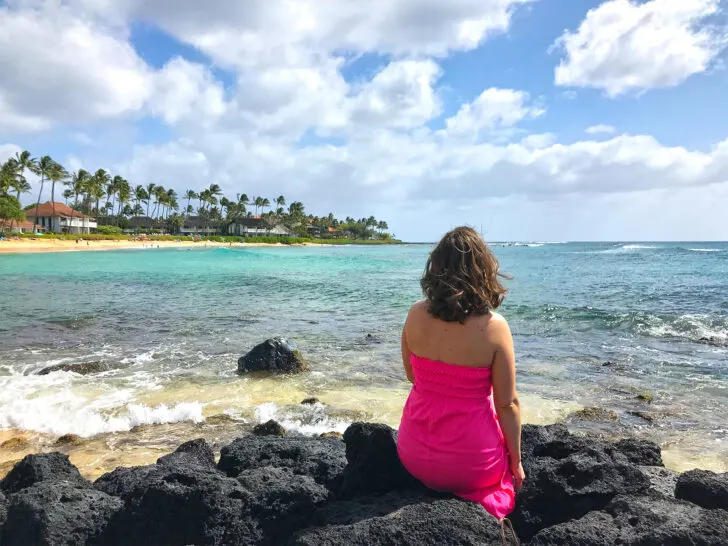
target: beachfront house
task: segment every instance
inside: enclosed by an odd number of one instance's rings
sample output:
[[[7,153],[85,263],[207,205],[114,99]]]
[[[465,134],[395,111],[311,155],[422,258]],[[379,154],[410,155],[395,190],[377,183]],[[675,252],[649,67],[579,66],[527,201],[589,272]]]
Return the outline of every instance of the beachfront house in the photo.
[[[270,224],[265,220],[259,217],[242,217],[232,220],[227,227],[227,235],[251,237],[256,236],[273,236],[288,237],[296,235],[291,230],[281,224]]]
[[[189,216],[184,219],[184,223],[180,229],[180,233],[184,235],[217,235],[220,226],[214,220],[201,216]]]
[[[128,219],[126,223],[127,227],[122,231],[125,233],[129,233],[148,232],[152,231],[155,227],[156,223],[154,219],[148,216],[135,216]]]
[[[6,232],[17,233],[33,233],[33,223],[26,220],[20,222],[0,219],[0,233]],[[36,231],[42,232],[47,230],[41,226],[36,226]]]
[[[95,219],[71,208],[63,203],[53,203],[49,201],[36,207],[33,207],[25,211],[27,221],[31,224],[35,223],[45,229],[56,233],[89,234],[91,230],[97,228],[97,223]],[[30,229],[32,232],[32,224]]]

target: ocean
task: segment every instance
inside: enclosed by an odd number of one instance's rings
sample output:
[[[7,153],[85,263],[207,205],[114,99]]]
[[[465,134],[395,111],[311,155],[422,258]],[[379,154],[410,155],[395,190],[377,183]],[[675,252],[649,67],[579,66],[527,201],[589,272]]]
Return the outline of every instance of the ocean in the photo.
[[[387,246],[194,248],[0,255],[0,444],[0,468],[30,452],[54,450],[57,437],[70,433],[79,436],[62,448],[88,477],[96,476],[115,466],[149,463],[187,439],[203,437],[219,445],[271,417],[304,435],[343,430],[354,420],[383,421],[396,427],[408,390],[400,361],[399,336],[409,305],[420,297],[419,280],[431,245]],[[518,383],[525,423],[567,422],[573,430],[614,437],[638,436],[659,442],[668,466],[679,470],[697,467],[728,471],[728,243],[493,243],[493,249],[509,279],[509,293],[501,312],[511,324],[517,352]],[[274,335],[293,339],[311,365],[310,373],[285,377],[237,376],[236,360],[258,343]],[[99,362],[107,371],[84,376],[61,371],[39,376],[37,372],[49,365]],[[320,404],[301,407],[300,400],[318,396]],[[581,408],[599,408],[585,416]]]

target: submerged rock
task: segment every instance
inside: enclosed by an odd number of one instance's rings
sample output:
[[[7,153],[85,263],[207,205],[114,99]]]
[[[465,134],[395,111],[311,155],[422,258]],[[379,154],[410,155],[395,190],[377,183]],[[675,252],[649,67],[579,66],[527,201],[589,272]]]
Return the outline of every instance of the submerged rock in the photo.
[[[705,510],[691,504],[655,494],[645,496],[618,496],[607,505],[604,510],[591,512],[578,519],[550,527],[538,533],[528,544],[537,546],[556,545],[573,546],[652,545],[689,545],[724,546],[728,537],[728,512]]]
[[[70,463],[68,456],[55,452],[51,453],[28,455],[19,461],[0,483],[0,490],[7,494],[15,493],[39,483],[45,482],[52,483],[62,482],[87,484],[80,474],[77,468]]]
[[[270,420],[265,423],[259,424],[253,428],[252,433],[257,436],[286,436],[286,431],[284,427],[274,420]]]
[[[335,431],[329,431],[331,432],[326,432],[319,435],[320,438],[330,438],[343,439],[343,434]]]
[[[310,397],[305,399],[301,401],[300,405],[314,405],[321,402],[318,398],[314,397]]]
[[[6,546],[27,546],[31,545],[54,546],[63,544],[74,545],[99,545],[108,544],[107,533],[111,520],[122,508],[124,504],[120,499],[115,498],[93,488],[90,484],[78,482],[41,482],[26,488],[10,496],[7,508],[6,521],[0,533],[0,543]]]
[[[238,373],[265,371],[279,373],[295,373],[306,371],[308,367],[300,352],[292,342],[282,338],[272,338],[256,346],[248,353],[238,360]]]
[[[316,482],[335,489],[346,463],[345,448],[343,443],[335,439],[324,439],[301,437],[284,438],[267,436],[259,437],[252,436],[238,439],[227,446],[222,448],[218,468],[230,477],[237,477],[244,471],[263,467],[290,468],[294,474],[311,476]]]
[[[54,444],[56,446],[70,446],[79,445],[83,443],[83,439],[75,434],[67,434],[58,438]]]
[[[583,421],[614,422],[618,419],[617,413],[611,410],[595,407],[587,407],[569,414],[568,419],[574,421],[578,420]]]
[[[718,474],[710,471],[702,470],[692,470],[682,474],[678,477],[675,492],[675,496],[679,499],[683,499],[708,509],[719,509],[728,510],[728,473]],[[728,541],[728,535],[726,537]]]
[[[7,450],[21,449],[27,446],[28,442],[26,438],[18,437],[14,437],[5,441],[0,444],[0,449],[9,449]]]
[[[36,375],[47,375],[47,374],[59,371],[76,373],[81,375],[85,375],[104,372],[111,369],[109,365],[100,361],[96,361],[94,362],[69,364],[61,364],[47,367],[39,371]]]

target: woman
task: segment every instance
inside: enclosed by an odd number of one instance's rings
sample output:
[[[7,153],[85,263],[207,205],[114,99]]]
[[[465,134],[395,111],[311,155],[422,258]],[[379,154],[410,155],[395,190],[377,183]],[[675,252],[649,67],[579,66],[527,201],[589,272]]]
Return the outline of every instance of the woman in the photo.
[[[453,493],[462,498],[477,502],[498,519],[504,519],[514,508],[515,493],[525,479],[520,450],[520,412],[515,383],[515,361],[512,337],[507,322],[494,311],[502,303],[506,290],[499,280],[499,263],[474,229],[460,227],[446,234],[430,255],[421,284],[426,299],[413,305],[408,315],[402,334],[402,355],[405,372],[413,385],[403,413],[398,439],[398,450],[401,461],[411,474],[432,489]]]

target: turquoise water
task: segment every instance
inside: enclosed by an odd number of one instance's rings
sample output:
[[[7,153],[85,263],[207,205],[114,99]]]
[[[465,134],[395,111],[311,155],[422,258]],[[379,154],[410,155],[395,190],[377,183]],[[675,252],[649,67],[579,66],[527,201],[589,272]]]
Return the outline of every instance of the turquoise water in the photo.
[[[355,412],[395,423],[407,390],[399,359],[399,334],[409,305],[420,296],[418,282],[430,247],[423,245],[372,247],[248,247],[180,250],[168,249],[13,255],[0,255],[0,428],[33,432],[51,437],[70,432],[86,437],[123,433],[146,423],[203,422],[212,414],[227,413],[237,422],[251,422],[273,416],[309,433],[344,428]],[[635,434],[658,440],[674,457],[676,466],[728,467],[728,425],[724,409],[728,401],[728,244],[706,243],[493,245],[504,271],[513,276],[502,312],[511,324],[517,349],[520,389],[529,421],[559,421],[580,406],[594,406],[616,411],[617,421],[584,423],[569,419],[573,427],[616,435]],[[235,374],[237,358],[257,343],[277,334],[294,340],[311,363],[312,372],[304,377],[277,379],[241,379]],[[102,361],[111,370],[95,377],[61,372],[39,377],[32,373],[51,364]],[[295,408],[296,397],[315,394],[334,408],[308,416]],[[654,400],[650,404],[635,397],[648,393]]]

